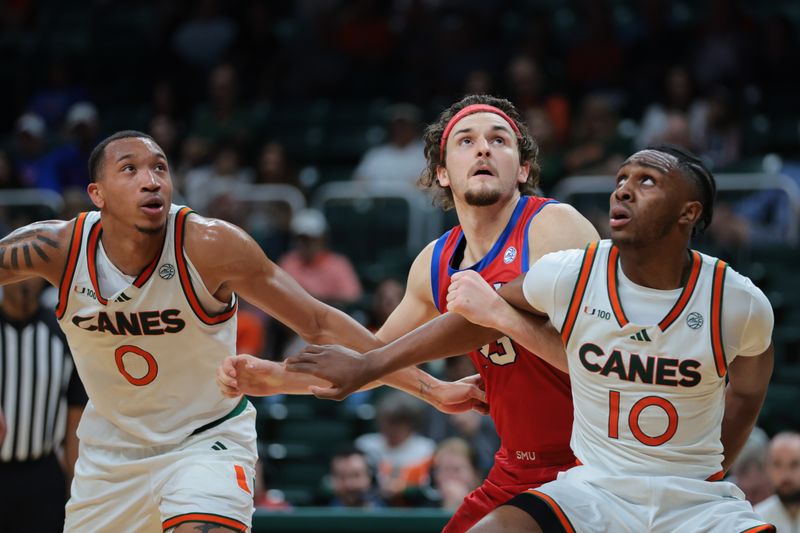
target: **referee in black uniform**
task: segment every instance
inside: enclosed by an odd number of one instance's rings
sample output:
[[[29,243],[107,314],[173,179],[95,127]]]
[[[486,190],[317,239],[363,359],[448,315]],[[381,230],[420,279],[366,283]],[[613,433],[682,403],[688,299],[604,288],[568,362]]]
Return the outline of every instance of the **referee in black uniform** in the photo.
[[[36,278],[4,287],[0,306],[0,408],[5,419],[5,437],[0,440],[0,530],[6,533],[27,532],[55,533],[63,531],[66,498],[78,452],[77,425],[87,399],[86,394],[75,370],[70,352],[52,310],[40,308],[39,298],[44,285],[43,279]],[[0,422],[0,436],[4,433]]]

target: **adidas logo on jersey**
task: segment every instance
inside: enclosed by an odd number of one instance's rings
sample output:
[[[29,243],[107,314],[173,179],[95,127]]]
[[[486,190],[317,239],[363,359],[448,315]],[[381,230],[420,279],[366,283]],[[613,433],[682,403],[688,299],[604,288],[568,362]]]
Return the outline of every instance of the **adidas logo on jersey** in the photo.
[[[651,340],[647,334],[647,332],[646,328],[645,328],[635,334],[630,336],[631,339],[641,341],[647,342],[651,342]]]

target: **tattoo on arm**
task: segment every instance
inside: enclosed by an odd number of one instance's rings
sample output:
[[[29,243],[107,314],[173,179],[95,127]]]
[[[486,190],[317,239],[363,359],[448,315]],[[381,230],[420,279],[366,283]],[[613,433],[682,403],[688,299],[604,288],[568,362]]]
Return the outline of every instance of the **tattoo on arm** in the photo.
[[[423,397],[428,397],[432,388],[431,384],[422,379],[418,379],[420,395]]]
[[[0,269],[15,270],[20,270],[20,254],[26,268],[33,268],[31,248],[42,262],[50,262],[50,257],[47,252],[50,248],[57,249],[61,246],[56,239],[56,233],[48,228],[40,226],[16,231],[4,239],[0,240]],[[7,251],[10,257],[6,263],[6,255]]]

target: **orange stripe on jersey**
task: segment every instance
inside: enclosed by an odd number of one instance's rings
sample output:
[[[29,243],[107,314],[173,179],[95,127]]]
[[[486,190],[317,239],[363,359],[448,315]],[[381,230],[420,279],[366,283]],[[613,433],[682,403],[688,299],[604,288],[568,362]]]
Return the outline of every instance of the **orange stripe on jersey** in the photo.
[[[711,333],[712,347],[717,373],[719,377],[725,377],[727,370],[727,360],[725,354],[721,328],[722,314],[722,304],[724,284],[727,264],[723,261],[717,260],[714,271],[712,287],[711,316],[711,325],[710,329]]]
[[[528,489],[526,492],[535,496],[543,500],[552,510],[567,533],[575,533],[575,530],[568,518],[556,501],[549,496],[541,492],[534,489]]]
[[[206,522],[221,525],[239,531],[243,532],[247,531],[247,525],[237,520],[227,517],[219,515],[207,513],[188,513],[170,518],[166,520],[162,523],[162,530],[166,531],[179,525],[188,522]]]
[[[567,314],[563,325],[561,329],[562,341],[566,347],[571,335],[580,307],[581,302],[585,293],[590,273],[592,269],[598,246],[598,242],[594,242],[587,245],[579,274],[578,279],[574,288]]]
[[[90,279],[94,289],[98,302],[104,305],[107,305],[107,300],[101,295],[97,278],[97,270],[96,263],[97,247],[102,230],[101,223],[98,221],[90,230],[87,247],[87,263]]]
[[[247,480],[243,466],[238,465],[234,465],[234,469],[236,474],[237,483],[239,487],[249,494],[252,494],[247,483]]]
[[[623,327],[628,324],[628,320],[620,303],[617,284],[617,272],[619,249],[613,244],[609,251],[607,270],[607,287],[609,300],[611,304],[614,315],[620,327]]]
[[[720,471],[706,478],[706,481],[718,481],[723,479],[725,475],[724,471],[720,469]]]
[[[55,311],[57,319],[61,319],[66,310],[69,296],[70,288],[74,275],[79,254],[82,244],[82,239],[84,228],[84,223],[87,213],[85,212],[79,214],[76,218],[71,237],[68,256],[59,286],[59,300]]]
[[[699,253],[692,250],[692,266],[689,278],[678,300],[666,317],[659,323],[659,327],[663,332],[673,323],[686,307],[695,289],[702,265],[702,261]]]
[[[219,324],[231,318],[236,312],[238,304],[235,303],[230,309],[219,314],[213,315],[206,312],[200,303],[191,281],[188,270],[183,246],[186,221],[188,215],[194,212],[186,206],[180,210],[176,216],[175,225],[175,253],[180,281],[183,291],[189,303],[197,317],[204,323],[208,325],[212,325]]]
[[[765,524],[757,526],[745,530],[740,533],[748,533],[771,532],[776,532],[776,526],[769,524]]]

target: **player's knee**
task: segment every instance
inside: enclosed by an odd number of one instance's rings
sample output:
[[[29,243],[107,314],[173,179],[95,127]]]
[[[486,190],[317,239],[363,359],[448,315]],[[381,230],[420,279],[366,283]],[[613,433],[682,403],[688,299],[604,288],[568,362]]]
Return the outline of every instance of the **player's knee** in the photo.
[[[504,505],[497,508],[483,518],[469,530],[469,533],[495,533],[499,532],[508,533],[544,533],[536,522],[528,513],[517,507],[508,505]]]

